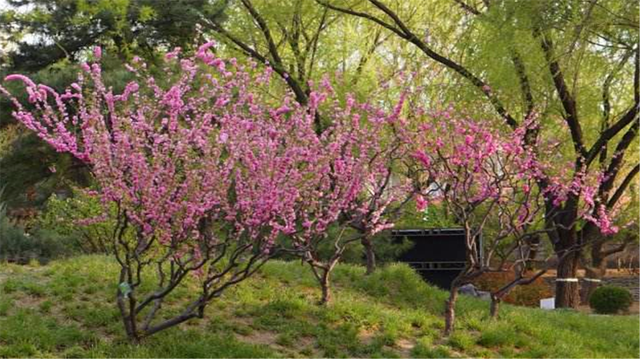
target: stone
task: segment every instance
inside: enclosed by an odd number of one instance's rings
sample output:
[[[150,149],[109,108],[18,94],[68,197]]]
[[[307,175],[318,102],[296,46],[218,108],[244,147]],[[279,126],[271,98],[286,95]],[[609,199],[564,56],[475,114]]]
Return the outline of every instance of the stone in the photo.
[[[464,295],[468,295],[476,297],[477,295],[477,291],[474,285],[469,283],[464,285],[459,288],[459,293]]]

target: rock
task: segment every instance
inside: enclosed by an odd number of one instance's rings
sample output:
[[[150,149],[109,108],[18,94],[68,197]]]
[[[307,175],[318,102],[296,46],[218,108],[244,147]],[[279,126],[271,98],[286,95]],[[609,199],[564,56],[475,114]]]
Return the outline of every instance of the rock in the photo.
[[[477,292],[476,290],[477,296],[478,298],[484,300],[489,301],[491,300],[491,296],[490,292],[486,291],[482,291],[478,290]]]
[[[488,300],[488,302],[491,298],[490,293],[491,292],[478,290],[473,284],[468,284],[464,285],[459,288],[459,292],[460,294],[472,296],[483,300]]]
[[[473,284],[468,284],[461,286],[459,289],[459,293],[464,295],[468,295],[476,297],[478,296],[476,288]]]

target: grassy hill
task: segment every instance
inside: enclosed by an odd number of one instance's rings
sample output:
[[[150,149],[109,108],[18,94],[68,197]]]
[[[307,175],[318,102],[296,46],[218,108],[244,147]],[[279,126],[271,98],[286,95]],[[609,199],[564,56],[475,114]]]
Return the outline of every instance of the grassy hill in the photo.
[[[566,311],[552,312],[504,305],[499,321],[488,319],[488,303],[464,297],[460,301],[456,333],[448,339],[441,338],[443,302],[447,293],[426,285],[408,266],[390,265],[367,277],[360,266],[341,265],[335,271],[335,301],[326,309],[316,306],[319,292],[308,269],[297,262],[269,262],[257,275],[225,293],[222,298],[209,306],[206,319],[193,321],[157,334],[136,346],[126,341],[113,299],[116,292],[117,265],[107,257],[87,256],[58,261],[43,267],[35,267],[0,264],[0,357],[309,357],[609,357],[639,357],[639,319],[634,316],[592,316]],[[169,300],[168,308],[176,307],[187,293],[183,289]]]

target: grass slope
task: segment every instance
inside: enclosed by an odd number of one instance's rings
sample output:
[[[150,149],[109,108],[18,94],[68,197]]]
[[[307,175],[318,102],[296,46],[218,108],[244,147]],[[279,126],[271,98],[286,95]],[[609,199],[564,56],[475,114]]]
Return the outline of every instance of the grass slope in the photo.
[[[391,265],[370,276],[365,276],[363,267],[342,265],[335,270],[335,301],[326,309],[314,304],[320,293],[309,271],[298,262],[273,262],[266,265],[259,274],[227,292],[209,306],[206,319],[189,322],[146,339],[141,345],[131,345],[126,341],[113,299],[116,291],[117,265],[106,257],[86,256],[56,262],[44,267],[28,267],[0,264],[0,357],[309,357],[622,357],[639,357],[638,317],[622,316],[592,316],[566,311],[547,312],[535,309],[504,306],[499,321],[488,319],[488,303],[464,297],[460,301],[456,333],[448,339],[441,338],[443,302],[447,293],[426,285],[412,270],[402,265]],[[167,309],[176,311],[188,291],[182,290],[168,300]]]

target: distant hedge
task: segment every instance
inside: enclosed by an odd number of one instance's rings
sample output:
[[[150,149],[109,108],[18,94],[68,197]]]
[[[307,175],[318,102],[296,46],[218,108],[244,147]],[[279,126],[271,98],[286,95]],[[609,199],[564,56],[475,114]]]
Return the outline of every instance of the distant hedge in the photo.
[[[596,289],[590,297],[589,302],[590,306],[596,313],[603,314],[615,314],[619,312],[628,310],[633,300],[631,293],[627,290],[623,288],[612,286],[604,286]]]

